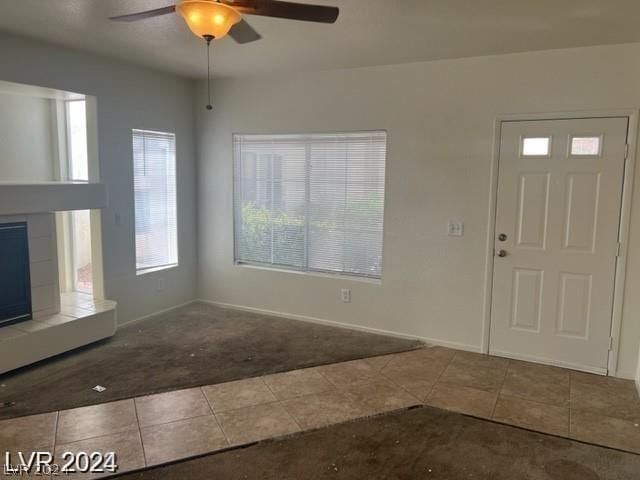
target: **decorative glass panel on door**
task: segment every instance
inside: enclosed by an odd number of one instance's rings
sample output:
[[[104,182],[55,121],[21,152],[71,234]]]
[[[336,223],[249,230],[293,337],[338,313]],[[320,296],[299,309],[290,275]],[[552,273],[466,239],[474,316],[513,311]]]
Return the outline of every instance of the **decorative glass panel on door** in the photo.
[[[570,155],[576,157],[584,156],[597,157],[601,154],[601,136],[576,136],[571,138],[570,151]]]
[[[550,155],[551,141],[551,137],[524,137],[522,140],[522,144],[521,153],[523,157],[547,157]]]

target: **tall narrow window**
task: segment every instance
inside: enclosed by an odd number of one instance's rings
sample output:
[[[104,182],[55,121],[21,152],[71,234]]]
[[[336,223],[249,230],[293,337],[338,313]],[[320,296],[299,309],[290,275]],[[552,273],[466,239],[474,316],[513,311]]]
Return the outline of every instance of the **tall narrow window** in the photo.
[[[89,181],[88,169],[87,148],[87,133],[86,104],[86,100],[70,100],[65,102],[66,109],[67,129],[67,163],[68,179],[74,181]]]
[[[90,211],[70,211],[66,220],[70,228],[69,242],[70,278],[70,283],[69,287],[75,291],[91,294],[93,290],[91,244],[91,230]],[[89,178],[88,162],[86,100],[65,100],[66,130],[67,146],[66,179],[75,182],[88,182]]]
[[[133,130],[134,189],[135,217],[136,269],[139,274],[155,269],[172,267],[178,265],[176,194],[175,134],[138,130]]]
[[[72,265],[72,274],[73,290],[75,291],[92,294],[93,290],[93,286],[91,248],[91,243],[90,210],[71,211],[71,230],[72,234],[71,241],[72,253],[71,257]]]
[[[235,263],[257,264],[306,271],[326,272],[380,278],[382,273],[382,255],[386,146],[386,131],[299,135],[234,135],[234,199]]]

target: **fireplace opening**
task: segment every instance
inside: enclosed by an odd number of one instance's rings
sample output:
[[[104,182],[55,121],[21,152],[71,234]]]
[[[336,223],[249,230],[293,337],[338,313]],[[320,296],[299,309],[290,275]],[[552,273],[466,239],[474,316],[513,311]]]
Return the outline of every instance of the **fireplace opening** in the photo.
[[[8,324],[31,319],[32,317],[31,288],[29,261],[29,248],[26,222],[0,224],[0,327]]]

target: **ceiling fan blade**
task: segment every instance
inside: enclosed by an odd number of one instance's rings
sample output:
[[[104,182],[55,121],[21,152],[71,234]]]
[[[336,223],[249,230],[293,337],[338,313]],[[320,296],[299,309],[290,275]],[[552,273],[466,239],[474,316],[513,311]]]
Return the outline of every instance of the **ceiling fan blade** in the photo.
[[[261,38],[262,38],[260,34],[253,29],[244,19],[234,25],[233,25],[228,34],[239,44],[244,44],[259,40]]]
[[[281,18],[313,22],[328,23],[333,23],[337,20],[339,13],[339,9],[335,7],[307,4],[303,4],[285,1],[273,0],[221,0],[226,4],[233,7],[241,13],[246,14]]]
[[[111,17],[110,16],[110,20],[125,22],[131,22],[145,19],[163,15],[167,14],[174,13],[176,9],[175,5],[160,8],[132,14],[122,15]]]

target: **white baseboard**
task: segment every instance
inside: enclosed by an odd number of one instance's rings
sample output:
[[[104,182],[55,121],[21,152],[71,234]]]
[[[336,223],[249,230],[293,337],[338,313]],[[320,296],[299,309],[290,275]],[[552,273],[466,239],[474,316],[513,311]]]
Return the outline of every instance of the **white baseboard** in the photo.
[[[200,299],[199,302],[216,306],[223,308],[262,314],[282,318],[330,326],[352,330],[395,337],[397,338],[422,341],[429,344],[478,353],[481,353],[481,347],[477,346],[464,344],[426,337],[387,330],[340,322],[309,316],[270,310],[260,308],[243,306],[208,300]]]
[[[126,322],[119,324],[118,328],[126,326],[129,326],[148,319],[153,317],[172,312],[173,311],[187,306],[196,303],[201,300],[194,299],[184,303],[170,307],[166,309],[160,310]]]

